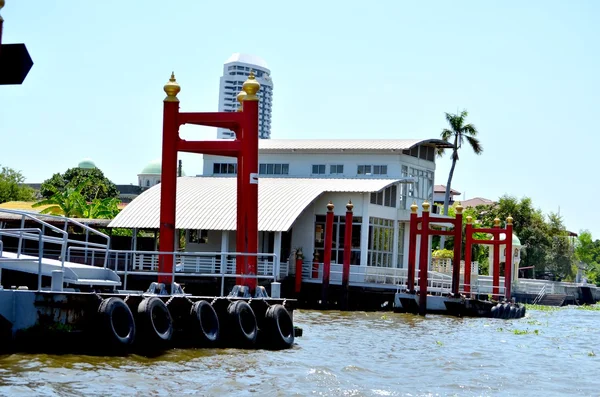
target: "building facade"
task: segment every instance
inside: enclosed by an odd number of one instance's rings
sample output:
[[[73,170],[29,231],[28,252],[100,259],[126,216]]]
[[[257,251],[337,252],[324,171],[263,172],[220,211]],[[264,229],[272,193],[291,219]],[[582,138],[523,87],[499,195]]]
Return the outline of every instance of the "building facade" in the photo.
[[[258,96],[260,100],[259,105],[259,137],[262,139],[270,139],[271,131],[271,120],[273,96],[273,82],[271,78],[271,72],[264,60],[259,57],[253,55],[234,53],[230,58],[225,61],[223,68],[223,75],[220,79],[219,100],[218,112],[235,112],[238,108],[237,94],[242,90],[242,86],[252,70],[261,86]],[[227,129],[219,128],[217,134],[217,139],[230,139],[235,137],[235,133]]]
[[[353,265],[398,268],[405,268],[407,264],[410,205],[415,202],[421,207],[422,201],[433,201],[436,146],[448,145],[442,141],[432,140],[261,140],[259,150],[259,252],[276,254],[282,263],[286,262],[292,250],[302,248],[305,260],[323,260],[325,217],[329,200],[335,205],[334,220],[332,263],[342,263],[343,255],[346,205],[350,199],[354,205],[351,261]],[[176,228],[186,230],[187,240],[186,251],[231,252],[235,250],[236,219],[235,215],[237,166],[234,158],[204,155],[204,173],[203,177],[185,178],[178,180]],[[131,228],[152,225],[159,226],[160,187],[156,186],[143,193],[118,215],[110,226]],[[147,214],[145,219],[140,219],[140,214]]]

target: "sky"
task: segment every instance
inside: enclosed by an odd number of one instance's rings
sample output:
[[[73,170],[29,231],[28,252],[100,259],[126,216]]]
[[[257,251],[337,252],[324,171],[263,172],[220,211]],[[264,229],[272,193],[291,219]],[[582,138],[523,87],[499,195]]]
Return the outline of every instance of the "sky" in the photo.
[[[444,113],[467,109],[469,121],[477,127],[484,152],[478,157],[463,147],[452,184],[465,198],[480,197],[495,199],[505,194],[532,198],[534,205],[546,213],[560,211],[568,230],[588,229],[600,239],[600,212],[594,212],[592,198],[600,196],[600,185],[592,177],[598,168],[596,148],[600,140],[597,116],[600,105],[600,2],[594,0],[464,1],[277,1],[117,0],[92,1],[70,0],[7,0],[0,13],[5,19],[2,43],[25,43],[35,63],[22,86],[0,86],[0,165],[20,170],[28,183],[38,183],[90,156],[109,179],[118,184],[137,183],[137,175],[148,162],[160,158],[163,88],[173,70],[181,87],[181,111],[216,111],[223,63],[233,52],[256,54],[268,62],[274,83],[272,138],[437,138],[446,125]],[[217,130],[187,125],[180,130],[184,139],[215,139]],[[203,172],[200,155],[181,155],[187,176]],[[436,184],[446,184],[451,161],[449,156],[437,161]]]

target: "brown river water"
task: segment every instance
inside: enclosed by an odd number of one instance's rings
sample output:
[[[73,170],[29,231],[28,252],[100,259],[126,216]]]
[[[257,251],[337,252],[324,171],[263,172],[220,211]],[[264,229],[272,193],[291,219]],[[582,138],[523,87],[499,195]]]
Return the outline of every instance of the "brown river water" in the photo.
[[[0,356],[0,396],[176,396],[180,395],[217,396],[427,396],[466,395],[549,396],[600,395],[600,311],[569,307],[551,311],[528,310],[526,317],[518,320],[466,319],[432,315],[425,318],[405,314],[356,312],[346,313],[297,310],[294,315],[295,323],[303,328],[304,336],[296,339],[295,348],[278,352],[225,349],[203,350],[172,350],[157,358],[134,356],[116,358],[64,355],[19,354]]]

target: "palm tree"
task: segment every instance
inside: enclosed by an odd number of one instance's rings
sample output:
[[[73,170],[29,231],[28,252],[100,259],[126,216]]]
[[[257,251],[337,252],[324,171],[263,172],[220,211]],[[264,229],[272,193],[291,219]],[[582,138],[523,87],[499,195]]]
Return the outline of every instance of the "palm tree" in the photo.
[[[452,155],[452,163],[447,182],[444,201],[444,214],[448,214],[448,208],[449,204],[452,180],[456,165],[456,163],[459,159],[458,151],[462,146],[466,139],[475,154],[480,155],[483,151],[483,147],[477,138],[478,132],[474,125],[470,124],[465,124],[468,113],[465,109],[459,113],[454,114],[444,113],[450,128],[445,128],[441,133],[441,139],[449,143],[453,140]],[[445,242],[445,236],[441,236],[440,246],[443,250]],[[443,155],[443,151],[437,154]]]
[[[86,184],[87,183],[82,183],[75,187],[67,185],[63,191],[60,191],[52,186],[54,194],[49,198],[36,203],[31,207],[49,206],[40,212],[42,214],[63,215],[66,217],[83,217],[83,212],[85,211],[86,203],[84,196],[81,193]]]

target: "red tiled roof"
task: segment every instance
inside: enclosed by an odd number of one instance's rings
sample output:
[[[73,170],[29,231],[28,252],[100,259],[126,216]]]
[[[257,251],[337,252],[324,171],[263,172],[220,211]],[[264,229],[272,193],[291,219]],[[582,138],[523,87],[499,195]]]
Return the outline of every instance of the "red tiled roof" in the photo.
[[[461,204],[464,208],[471,207],[475,207],[481,205],[492,205],[496,203],[495,201],[484,198],[478,197],[462,201]]]
[[[434,193],[445,193],[446,189],[446,186],[444,185],[434,185]],[[451,195],[460,195],[461,193],[451,188]]]

